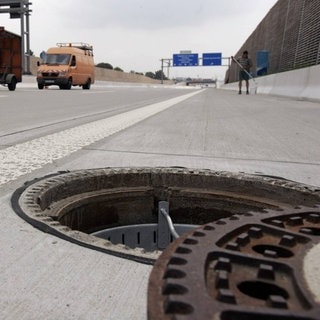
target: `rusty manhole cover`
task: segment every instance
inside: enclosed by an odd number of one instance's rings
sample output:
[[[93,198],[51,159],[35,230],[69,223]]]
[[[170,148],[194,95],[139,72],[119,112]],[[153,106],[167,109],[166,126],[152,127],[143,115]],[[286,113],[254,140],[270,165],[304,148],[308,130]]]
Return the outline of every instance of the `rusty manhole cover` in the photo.
[[[207,224],[179,238],[166,249],[154,265],[149,281],[148,298],[148,320],[178,319],[257,320],[293,320],[319,319],[320,306],[307,288],[303,270],[304,257],[311,248],[320,242],[320,206],[313,208],[287,209],[280,211],[268,211],[254,214],[236,215]]]
[[[170,216],[175,224],[202,225],[224,218],[228,218],[236,214],[244,215],[250,212],[261,213],[267,210],[283,210],[301,205],[313,207],[320,200],[320,192],[317,188],[274,177],[259,176],[240,173],[220,172],[208,170],[195,170],[183,168],[104,168],[58,173],[29,182],[15,192],[12,198],[12,205],[15,211],[23,218],[39,229],[86,247],[141,262],[153,264],[162,251],[148,251],[141,247],[129,248],[124,241],[122,245],[93,235],[105,229],[144,224],[157,224],[158,203],[162,201],[168,202],[170,209]],[[257,245],[257,251],[265,249]],[[282,255],[290,254],[284,249]]]

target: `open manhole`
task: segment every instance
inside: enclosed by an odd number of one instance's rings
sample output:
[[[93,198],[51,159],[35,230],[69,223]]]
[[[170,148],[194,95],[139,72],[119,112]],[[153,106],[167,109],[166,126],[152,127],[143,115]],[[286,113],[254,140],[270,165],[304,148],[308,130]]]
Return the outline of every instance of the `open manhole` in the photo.
[[[302,205],[311,207],[320,202],[320,191],[313,187],[274,177],[205,170],[195,170],[183,168],[106,168],[100,169],[81,170],[70,172],[61,172],[29,182],[15,192],[12,198],[12,206],[18,214],[37,228],[78,244],[108,253],[146,263],[153,263],[159,256],[166,245],[159,245],[159,220],[159,210],[165,205],[177,232],[181,234],[200,225],[237,215],[245,215],[249,213],[261,213],[271,209],[279,211]],[[252,249],[256,252],[275,251],[271,244],[258,244]],[[290,256],[290,251],[278,249],[277,255]],[[249,287],[255,285],[248,283],[243,288]],[[146,247],[146,243],[152,244]]]

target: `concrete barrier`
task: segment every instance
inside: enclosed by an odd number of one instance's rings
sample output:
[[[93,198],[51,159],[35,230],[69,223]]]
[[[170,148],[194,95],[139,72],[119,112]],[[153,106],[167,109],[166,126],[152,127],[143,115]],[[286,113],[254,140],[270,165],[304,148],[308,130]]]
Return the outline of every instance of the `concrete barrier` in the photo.
[[[270,94],[272,90],[273,86],[273,84],[275,81],[275,74],[272,74],[272,75],[261,77],[256,79],[257,85],[257,93],[266,94]]]
[[[289,97],[306,100],[320,100],[320,65],[275,74],[262,77],[255,78],[258,94],[270,94],[272,95]],[[237,82],[220,86],[221,89],[225,89],[238,90]],[[250,87],[254,86],[253,80],[250,80]]]
[[[301,93],[301,98],[308,99],[320,100],[320,64],[316,66],[311,68],[309,68],[308,80],[308,84],[307,85]]]

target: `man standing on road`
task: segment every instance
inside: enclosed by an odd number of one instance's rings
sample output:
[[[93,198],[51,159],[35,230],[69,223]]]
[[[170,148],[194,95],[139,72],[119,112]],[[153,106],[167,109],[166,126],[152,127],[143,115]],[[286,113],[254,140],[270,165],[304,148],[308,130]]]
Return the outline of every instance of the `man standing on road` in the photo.
[[[242,55],[242,56],[235,60],[241,65],[241,68],[239,74],[239,94],[243,93],[242,92],[242,81],[245,80],[246,84],[246,94],[249,94],[249,77],[250,69],[252,66],[252,62],[248,55],[248,51],[246,50],[245,50]]]

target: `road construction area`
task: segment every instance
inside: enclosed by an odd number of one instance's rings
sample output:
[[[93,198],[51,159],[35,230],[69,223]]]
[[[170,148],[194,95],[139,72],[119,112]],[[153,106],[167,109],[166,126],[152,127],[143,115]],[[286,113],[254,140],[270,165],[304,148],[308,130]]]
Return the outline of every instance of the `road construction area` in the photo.
[[[119,84],[99,81],[88,90],[77,88],[63,90],[53,87],[39,91],[34,77],[26,76],[14,93],[0,87],[0,303],[0,319],[34,320],[39,319],[77,319],[140,320],[147,319],[147,300],[148,282],[152,265],[85,247],[40,230],[20,217],[13,208],[12,195],[27,182],[53,174],[78,170],[104,168],[185,168],[247,174],[281,178],[312,187],[315,192],[320,189],[320,103],[262,94],[238,95],[236,90],[226,90],[204,87]],[[314,291],[320,288],[319,280],[315,280]]]

